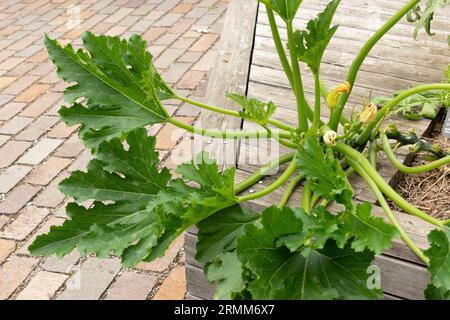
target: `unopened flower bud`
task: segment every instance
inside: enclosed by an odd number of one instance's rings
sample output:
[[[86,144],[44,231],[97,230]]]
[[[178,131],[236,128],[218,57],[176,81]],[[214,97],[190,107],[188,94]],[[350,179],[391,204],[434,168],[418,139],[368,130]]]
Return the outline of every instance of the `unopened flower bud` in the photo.
[[[389,124],[387,127],[387,132],[388,132],[395,135],[398,134],[398,128],[393,124]]]
[[[420,151],[420,145],[416,143],[417,144],[412,145],[409,147],[409,151],[412,153],[416,153]]]
[[[326,144],[330,146],[336,146],[336,142],[337,134],[336,132],[332,130],[327,130],[323,136],[323,139]]]
[[[361,123],[368,124],[374,121],[376,117],[377,113],[377,107],[375,104],[371,103],[369,103],[369,104],[363,111],[360,116]]]
[[[442,152],[442,150],[439,144],[433,144],[431,148],[434,153],[438,153]]]
[[[349,94],[350,92],[350,82],[346,81],[335,88],[329,93],[326,99],[327,104],[330,109],[332,109],[337,106],[339,97],[344,93]]]

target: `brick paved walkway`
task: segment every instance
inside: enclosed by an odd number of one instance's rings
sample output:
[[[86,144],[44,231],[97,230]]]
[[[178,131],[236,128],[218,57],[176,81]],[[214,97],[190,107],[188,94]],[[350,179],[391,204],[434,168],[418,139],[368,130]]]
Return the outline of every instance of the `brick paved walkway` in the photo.
[[[156,65],[166,80],[182,93],[200,99],[204,96],[209,72],[216,58],[215,44],[219,37],[228,0],[51,0],[0,0],[0,299],[183,299],[185,294],[183,238],[179,238],[168,251],[165,257],[151,263],[142,263],[135,269],[122,269],[117,258],[100,260],[93,257],[81,258],[75,252],[61,260],[55,258],[39,259],[28,256],[27,247],[38,234],[47,232],[51,225],[62,223],[66,218],[64,207],[68,201],[57,189],[57,184],[75,170],[83,170],[90,158],[77,136],[75,127],[70,128],[60,121],[57,114],[65,85],[57,78],[53,64],[48,59],[43,44],[43,32],[62,41],[80,45],[80,37],[85,30],[127,37],[134,33],[140,33],[150,42]],[[164,156],[163,160],[168,167],[172,166],[171,155],[190,138],[168,125],[152,127],[151,131],[159,137],[157,146]],[[170,102],[168,110],[186,122],[194,122],[199,113],[199,109]]]

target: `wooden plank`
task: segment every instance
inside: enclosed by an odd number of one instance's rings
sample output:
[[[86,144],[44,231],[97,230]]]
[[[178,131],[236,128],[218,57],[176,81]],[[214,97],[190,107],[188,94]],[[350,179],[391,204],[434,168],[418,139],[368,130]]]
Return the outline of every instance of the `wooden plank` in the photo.
[[[226,93],[236,93],[245,95],[247,91],[247,86],[250,61],[256,20],[255,18],[258,5],[257,1],[242,1],[234,0],[229,3],[224,23],[224,29],[219,44],[217,63],[213,70],[213,74],[208,85],[206,103],[219,106],[226,109],[237,110],[237,105],[230,99],[226,98]],[[206,151],[216,159],[221,167],[235,165],[237,155],[238,141],[226,141],[219,139],[205,139],[200,136],[196,136],[195,139],[201,139],[202,150]],[[232,117],[205,110],[202,114],[197,126],[207,129],[217,129],[221,130],[240,129],[242,122],[241,118]]]
[[[340,26],[337,33],[346,39],[359,39],[363,41],[368,39],[375,32],[391,17],[388,15],[383,18],[378,16],[373,15],[372,19],[362,16],[360,13],[361,8],[353,8],[349,10],[338,8],[332,23]],[[414,28],[414,24],[407,24],[399,23],[394,27],[384,36],[382,41],[395,48],[400,43],[411,44],[416,45],[416,40],[413,39],[412,35]],[[437,34],[433,37],[423,36],[421,39],[424,48],[428,53],[434,48],[446,40],[448,33],[448,26],[439,30],[439,28],[432,30]],[[322,9],[316,8],[315,10],[302,8],[299,12],[297,16],[294,20],[294,27],[297,29],[304,29],[308,21],[315,18]],[[264,7],[261,7],[258,19],[258,24],[269,24],[266,16]],[[450,11],[448,8],[439,14],[440,19],[436,18],[435,24],[441,24],[448,20],[446,17]],[[281,30],[285,29],[285,25],[282,20],[277,17],[277,24]],[[372,10],[382,12],[384,8],[375,3]],[[425,45],[430,48],[425,49]]]
[[[209,283],[206,277],[203,272],[203,269],[193,266],[186,264],[186,278],[187,290],[188,294],[204,299],[212,299],[215,291],[215,287]]]
[[[349,106],[353,105],[359,106],[363,96],[386,94],[398,89],[403,89],[424,82],[441,81],[440,71],[449,61],[445,56],[448,50],[443,30],[448,30],[449,21],[439,22],[439,15],[435,24],[437,37],[425,39],[417,42],[412,39],[413,26],[403,22],[398,25],[375,47],[362,67],[358,77],[358,83],[349,101]],[[344,1],[337,13],[335,21],[342,24],[333,40],[325,57],[323,80],[331,87],[343,81],[352,59],[362,45],[385,20],[396,10],[404,4],[406,0],[393,2],[385,0],[368,3],[364,0]],[[293,124],[296,118],[295,100],[278,60],[264,13],[264,7],[260,6],[256,32],[255,45],[248,87],[248,95],[264,101],[273,101],[278,107],[275,117]],[[428,276],[422,263],[399,238],[393,241],[393,247],[377,258],[375,262],[382,270],[382,284],[385,291],[385,299],[392,300],[405,299],[423,299],[423,290],[428,282]],[[214,288],[209,285],[202,271],[202,265],[195,260],[196,228],[186,234],[186,259],[187,271],[191,276],[189,294],[198,298],[211,299]],[[236,181],[240,181],[262,164],[281,153],[287,152],[286,147],[267,153],[263,150],[265,146],[251,144],[247,141],[242,141],[238,162],[239,166]],[[428,245],[426,235],[433,228],[421,220],[401,213],[396,213],[400,223],[418,246],[424,250]],[[352,182],[356,190],[355,201],[368,201],[374,204],[373,212],[374,216],[386,217],[382,209],[376,205],[376,199],[361,179],[353,178]],[[308,19],[315,17],[326,1],[320,0],[302,4],[301,11],[303,16],[295,20],[296,27],[303,27]],[[270,195],[247,204],[256,208],[266,207],[277,203],[286,186]],[[410,122],[394,118],[400,128],[415,127],[419,135],[426,131],[430,121]],[[382,158],[378,172],[388,181],[395,179],[396,171]],[[309,75],[304,75],[306,97],[313,102],[313,78]],[[268,176],[251,189],[256,192],[274,181],[277,176]],[[296,206],[300,200],[301,185],[291,199],[290,204]],[[255,124],[245,121],[242,128],[255,128]],[[403,159],[408,153],[406,148],[402,148],[400,154]],[[281,27],[281,36],[285,41],[285,33]]]
[[[223,28],[227,31],[222,33],[218,48],[219,55],[208,85],[206,103],[234,110],[238,108],[231,100],[226,98],[225,94],[231,92],[245,95],[247,91],[247,86],[249,74],[249,70],[258,6],[258,2],[252,1],[231,0],[228,6]],[[195,136],[195,144],[211,154],[213,158],[217,160],[222,168],[226,166],[236,164],[238,141],[222,141],[218,139],[211,141],[204,141],[200,136]],[[187,242],[185,246],[187,262],[186,270],[187,282],[187,292],[189,297],[202,297],[209,292],[213,295],[210,286],[202,287],[197,284],[198,268],[189,265],[189,261],[195,257],[195,243],[191,243],[189,235],[196,232],[196,228],[192,228],[186,235]],[[196,125],[200,127],[226,130],[233,129],[237,130],[241,128],[242,119],[217,114],[206,110],[201,115],[200,120]]]
[[[383,60],[369,56],[361,67],[361,70],[394,78],[395,79],[405,79],[409,81],[412,79],[415,83],[428,83],[433,82],[443,77],[444,60],[442,56],[438,56],[439,63],[426,66],[415,65],[413,68],[410,64],[403,63],[406,60],[398,61],[393,61],[389,59]],[[261,66],[274,68],[281,70],[283,69],[276,53],[274,43],[266,38],[257,36],[255,40],[255,49],[252,62],[256,65]],[[329,65],[344,68],[348,70],[356,54],[344,51],[339,47],[329,46],[325,54],[323,61],[325,69]],[[442,65],[442,69],[437,67]],[[422,75],[419,77],[416,75]]]

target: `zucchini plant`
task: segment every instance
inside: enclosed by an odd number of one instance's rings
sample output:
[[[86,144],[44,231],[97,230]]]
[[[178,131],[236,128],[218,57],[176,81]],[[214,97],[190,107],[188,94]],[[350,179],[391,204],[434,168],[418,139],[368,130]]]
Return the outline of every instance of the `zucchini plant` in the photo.
[[[298,122],[293,126],[274,119],[275,104],[232,94],[228,95],[243,109],[234,111],[191,100],[181,96],[166,84],[154,66],[145,41],[137,34],[126,40],[87,32],[83,37],[84,49],[76,50],[69,44],[65,47],[46,35],[45,41],[50,59],[56,64],[58,76],[72,85],[65,90],[65,100],[68,104],[59,111],[63,121],[70,126],[80,125],[79,135],[94,156],[85,172],[77,171],[60,183],[60,191],[75,200],[66,207],[68,218],[62,226],[53,226],[48,234],[39,236],[29,248],[32,254],[43,256],[55,254],[61,257],[77,248],[82,255],[94,254],[99,257],[120,256],[125,268],[162,256],[173,240],[195,225],[199,228],[197,261],[205,264],[206,277],[217,286],[216,299],[378,299],[383,297],[382,289],[368,286],[368,270],[376,256],[392,246],[393,239],[399,236],[428,267],[430,282],[425,294],[428,299],[450,299],[450,222],[434,218],[405,201],[377,172],[377,153],[385,152],[394,167],[409,174],[417,174],[450,164],[450,152],[422,140],[411,132],[403,133],[386,121],[392,108],[415,94],[450,90],[450,83],[436,83],[418,86],[402,92],[379,109],[369,100],[356,116],[346,117],[343,111],[354,86],[357,73],[371,49],[389,30],[418,5],[419,0],[411,0],[377,31],[360,50],[349,70],[346,81],[330,91],[322,84],[320,76],[322,57],[337,28],[331,22],[340,0],[330,1],[323,12],[308,23],[305,30],[294,30],[293,22],[302,0],[260,0],[266,9],[277,52],[296,99]],[[204,151],[176,169],[176,177],[166,168],[159,168],[159,156],[155,148],[156,138],[148,134],[146,127],[160,123],[172,124],[194,134],[221,139],[273,139],[292,151],[272,161],[239,183],[235,182],[235,168],[219,169],[216,161]],[[229,131],[211,130],[189,125],[169,115],[163,105],[170,98],[219,113],[242,118],[260,125],[262,129],[254,131]],[[436,227],[429,235],[430,248],[424,251],[416,245],[399,223],[388,203],[388,198],[408,214],[418,217]],[[373,192],[387,216],[386,220],[372,215],[370,203],[358,203],[353,200],[354,191],[348,177],[353,174],[361,176]],[[398,161],[391,147],[392,139],[398,145],[409,145],[433,157],[433,161],[419,167],[408,167]],[[269,194],[287,184],[286,193],[278,202],[260,212],[249,209],[248,202]],[[307,64],[315,79],[315,97],[312,107],[305,97],[299,63]],[[282,174],[270,185],[258,192],[244,192],[260,181],[272,168],[284,167]],[[283,45],[275,19],[276,14],[285,22],[288,41],[287,47]],[[288,201],[303,183],[302,202],[288,207]],[[320,117],[326,107],[330,114],[329,120]]]

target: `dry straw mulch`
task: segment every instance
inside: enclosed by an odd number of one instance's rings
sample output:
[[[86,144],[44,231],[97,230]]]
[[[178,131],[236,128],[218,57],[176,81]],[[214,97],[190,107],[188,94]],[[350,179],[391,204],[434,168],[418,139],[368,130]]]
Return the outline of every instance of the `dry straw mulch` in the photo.
[[[396,188],[399,193],[407,200],[418,208],[435,217],[441,219],[450,219],[450,165],[447,165],[442,168],[418,175],[404,175],[400,180]],[[442,124],[438,124],[434,131],[431,139],[426,139],[433,143],[439,144],[442,148],[450,150],[450,139],[446,138],[441,135],[442,129]],[[426,163],[419,154],[414,160],[411,166],[421,165]]]

